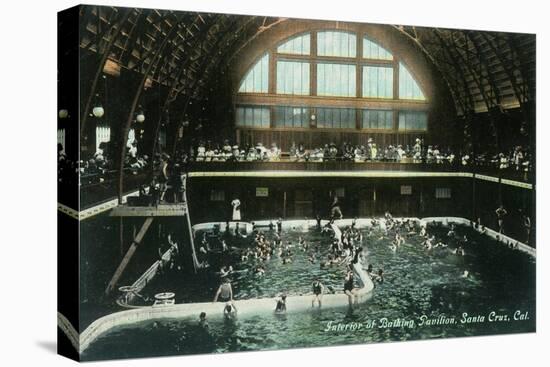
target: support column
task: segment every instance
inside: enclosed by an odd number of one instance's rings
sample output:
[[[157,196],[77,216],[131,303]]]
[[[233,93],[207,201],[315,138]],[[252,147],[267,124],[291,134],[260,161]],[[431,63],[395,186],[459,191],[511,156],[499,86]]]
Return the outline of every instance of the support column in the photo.
[[[139,232],[133,241],[126,254],[119,265],[108,285],[105,291],[106,296],[113,290],[121,276],[131,259],[140,243],[141,242],[154,219],[153,217],[149,217],[145,219],[145,220]]]

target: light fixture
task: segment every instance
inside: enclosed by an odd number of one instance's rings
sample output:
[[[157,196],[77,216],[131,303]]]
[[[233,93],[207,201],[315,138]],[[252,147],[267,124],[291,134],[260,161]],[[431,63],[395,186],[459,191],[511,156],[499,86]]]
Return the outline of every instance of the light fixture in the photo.
[[[97,118],[101,118],[104,114],[104,109],[100,104],[92,109],[92,114]]]
[[[316,120],[316,115],[314,114],[312,114],[310,118],[313,122],[314,121]]]
[[[69,114],[67,109],[60,109],[58,113],[59,118],[62,119],[68,118]]]
[[[92,114],[97,118],[101,118],[104,114],[105,112],[103,107],[101,103],[99,98],[99,94],[96,94],[95,97],[95,106],[92,110]]]
[[[185,128],[189,126],[189,121],[186,120],[182,122],[182,127],[186,127]]]
[[[143,110],[140,109],[136,116],[136,121],[139,123],[143,123],[145,120],[145,118]]]

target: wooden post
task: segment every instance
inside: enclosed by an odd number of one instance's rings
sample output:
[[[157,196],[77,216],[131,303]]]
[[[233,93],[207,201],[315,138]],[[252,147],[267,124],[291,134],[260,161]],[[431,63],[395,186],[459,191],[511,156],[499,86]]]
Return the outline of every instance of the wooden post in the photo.
[[[286,218],[286,210],[287,198],[287,194],[285,189],[283,197],[283,218],[287,219]]]
[[[126,254],[116,270],[105,291],[105,294],[108,295],[113,289],[117,283],[136,250],[154,219],[153,217],[149,217],[145,219],[145,220],[139,232],[133,241]]]
[[[476,200],[476,174],[474,170],[472,177],[472,220],[476,222],[477,224],[477,219]]]
[[[194,241],[194,235],[192,227],[192,223],[190,218],[189,209],[189,203],[187,197],[187,176],[183,182],[183,188],[182,199],[185,206],[185,221],[184,225],[185,231],[188,236],[189,243],[190,245],[192,258],[194,269],[195,275],[198,269],[202,267],[202,264],[198,260],[195,248]]]
[[[123,217],[120,217],[119,224],[119,234],[120,252],[120,256],[123,256],[124,252],[124,230]]]

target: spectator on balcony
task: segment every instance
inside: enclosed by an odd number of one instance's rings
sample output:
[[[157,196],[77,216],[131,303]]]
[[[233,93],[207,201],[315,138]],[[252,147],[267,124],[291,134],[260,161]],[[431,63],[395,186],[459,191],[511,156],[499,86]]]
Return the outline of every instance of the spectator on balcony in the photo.
[[[403,158],[407,157],[406,156],[406,153],[401,144],[397,146],[396,154],[396,158],[399,163]]]
[[[371,146],[371,157],[370,157],[373,161],[378,159],[378,152],[377,145],[374,143],[372,143]]]
[[[267,155],[267,148],[264,146],[262,142],[258,142],[256,145],[256,149],[258,157],[261,159],[265,156]]]
[[[296,161],[297,159],[297,150],[296,143],[293,141],[289,150],[289,154],[291,161]]]
[[[354,149],[352,145],[346,142],[344,142],[342,146],[342,152],[343,160],[352,161],[354,160]]]
[[[231,154],[232,150],[232,148],[230,144],[228,139],[225,139],[223,145],[222,150],[225,155],[230,154]]]
[[[268,152],[268,160],[271,161],[279,161],[280,159],[280,154],[281,154],[280,150],[275,142],[273,142],[269,151]]]
[[[204,161],[207,162],[211,162],[214,156],[214,150],[209,147],[205,152],[205,157]]]
[[[443,156],[442,155],[440,151],[438,146],[436,145],[434,145],[432,153],[435,161],[435,163],[442,163]]]
[[[227,153],[225,156],[225,161],[230,162],[234,162],[238,161],[239,155],[239,151],[237,146],[237,149],[233,149],[233,147],[231,147],[231,150],[228,155]]]
[[[514,150],[513,157],[513,162],[516,169],[517,170],[521,170],[523,162],[524,156],[520,146],[516,146]]]
[[[323,162],[324,154],[322,149],[318,148],[316,148],[310,155],[310,161],[317,162]]]
[[[130,141],[127,145],[128,149],[128,156],[134,159],[137,158],[138,149],[137,146],[137,141],[134,139],[130,144]]]
[[[338,154],[338,150],[333,142],[331,142],[329,148],[328,159],[332,161],[336,160]]]
[[[469,164],[470,156],[468,154],[464,154],[466,155],[463,155],[461,161],[463,166],[467,166]]]
[[[302,161],[307,161],[309,157],[303,144],[304,143],[300,143],[297,149],[296,154],[297,161],[304,162]]]
[[[354,150],[354,160],[356,163],[363,162],[364,162],[366,158],[365,153],[365,147],[363,146],[356,146]]]
[[[253,161],[257,161],[258,159],[258,155],[256,149],[255,149],[252,147],[250,147],[247,154],[246,155],[246,161],[252,162]]]
[[[420,163],[422,160],[422,143],[420,138],[416,138],[415,143],[413,147],[413,161],[416,163]]]
[[[499,167],[502,171],[502,169],[507,169],[509,166],[508,162],[508,158],[502,153],[500,153],[498,157],[499,157],[498,163],[499,161]]]
[[[196,160],[197,162],[201,162],[205,161],[206,148],[205,147],[203,142],[200,142],[198,147],[197,149]]]
[[[330,149],[329,144],[325,144],[322,150],[323,152],[323,156],[326,158],[328,158],[330,154]]]

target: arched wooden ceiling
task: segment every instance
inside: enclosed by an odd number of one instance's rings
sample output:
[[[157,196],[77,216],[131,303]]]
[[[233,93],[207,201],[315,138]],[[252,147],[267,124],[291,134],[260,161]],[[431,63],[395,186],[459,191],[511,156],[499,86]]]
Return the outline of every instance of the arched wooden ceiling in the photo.
[[[148,81],[168,86],[173,98],[180,93],[199,100],[206,97],[219,77],[220,65],[227,64],[253,39],[276,24],[291,20],[280,18],[143,9],[94,6],[81,6],[80,49],[99,56],[100,68],[110,65],[147,74]],[[535,35],[404,26],[391,26],[409,42],[413,42],[439,71],[453,97],[458,114],[487,111],[496,108],[506,109],[520,106],[535,99]]]

